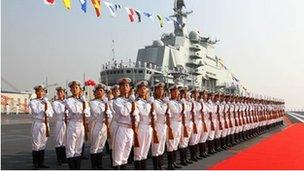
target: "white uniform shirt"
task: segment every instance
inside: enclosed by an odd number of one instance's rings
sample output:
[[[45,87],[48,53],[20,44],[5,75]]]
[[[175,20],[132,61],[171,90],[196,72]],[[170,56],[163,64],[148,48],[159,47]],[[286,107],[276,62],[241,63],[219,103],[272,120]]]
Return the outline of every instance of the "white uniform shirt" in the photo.
[[[47,117],[52,117],[53,115],[53,110],[51,105],[49,101],[48,100],[40,99],[32,99],[29,104],[30,112],[32,115],[33,119],[38,120],[44,120],[45,115],[46,113]],[[45,112],[45,102],[47,105],[47,109]]]

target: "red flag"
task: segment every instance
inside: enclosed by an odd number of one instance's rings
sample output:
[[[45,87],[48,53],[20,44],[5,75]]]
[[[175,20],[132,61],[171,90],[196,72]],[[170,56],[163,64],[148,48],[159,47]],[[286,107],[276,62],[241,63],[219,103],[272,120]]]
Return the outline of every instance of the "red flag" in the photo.
[[[44,3],[48,5],[55,5],[55,0],[44,0]]]
[[[134,22],[137,15],[135,10],[131,8],[126,8],[128,7],[125,8],[128,14],[128,15],[130,22]]]
[[[101,14],[101,7],[100,0],[91,0],[92,3],[95,9],[96,15],[98,18]]]

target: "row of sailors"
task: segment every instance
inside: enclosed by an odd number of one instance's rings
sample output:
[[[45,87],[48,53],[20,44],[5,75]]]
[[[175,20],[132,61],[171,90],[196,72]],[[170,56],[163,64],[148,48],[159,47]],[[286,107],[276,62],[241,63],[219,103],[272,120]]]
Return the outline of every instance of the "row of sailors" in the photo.
[[[71,81],[69,85],[72,96],[65,99],[65,89],[61,87],[56,88],[58,100],[54,101],[52,105],[44,98],[44,87],[40,85],[35,87],[37,98],[30,102],[30,106],[34,119],[32,130],[33,163],[35,168],[44,168],[44,151],[47,140],[47,124],[44,120],[55,113],[56,119],[55,132],[57,160],[60,165],[67,158],[70,169],[81,169],[81,155],[83,151],[83,146],[88,130],[92,169],[102,169],[102,152],[107,140],[111,150],[110,156],[112,168],[125,169],[133,146],[134,150],[134,161],[135,169],[146,169],[146,162],[149,150],[152,150],[153,169],[163,169],[163,158],[166,149],[168,160],[167,169],[182,168],[176,161],[177,152],[180,152],[180,164],[185,166],[216,152],[229,147],[257,135],[270,128],[283,123],[284,103],[231,95],[209,93],[195,88],[189,93],[187,87],[176,85],[169,87],[170,99],[165,96],[165,84],[161,83],[154,85],[154,97],[149,97],[148,81],[141,81],[137,83],[136,99],[133,92],[130,78],[123,78],[118,81],[119,86],[115,86],[107,95],[107,87],[102,84],[97,84],[94,90],[95,99],[88,103],[82,95],[81,84],[77,81]],[[187,157],[188,149],[191,153],[190,161]]]

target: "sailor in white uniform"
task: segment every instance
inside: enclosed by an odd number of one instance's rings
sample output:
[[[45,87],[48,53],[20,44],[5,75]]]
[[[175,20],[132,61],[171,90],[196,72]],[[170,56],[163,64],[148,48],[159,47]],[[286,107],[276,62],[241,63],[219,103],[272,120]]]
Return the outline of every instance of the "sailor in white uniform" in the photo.
[[[112,140],[113,144],[112,148],[113,166],[117,169],[126,169],[127,162],[132,146],[134,143],[134,130],[131,128],[137,127],[139,120],[138,109],[136,106],[135,99],[134,95],[131,95],[131,88],[130,84],[132,79],[126,78],[122,78],[118,80],[120,96],[113,101],[113,109],[115,113],[115,117],[113,118],[115,123],[115,128],[112,128],[113,133],[112,134]]]
[[[136,170],[140,169],[141,170],[145,170],[146,168],[146,162],[148,153],[151,145],[152,137],[152,125],[151,127],[152,118],[153,118],[155,122],[155,112],[153,109],[151,112],[151,103],[153,103],[153,99],[150,97],[148,97],[148,86],[149,86],[147,81],[143,80],[144,81],[139,81],[136,86],[137,86],[137,93],[138,97],[136,101],[136,106],[138,107],[139,115],[140,119],[138,127],[138,131],[139,147],[135,147],[134,150],[134,165]]]
[[[180,99],[181,97],[180,103],[181,103],[184,110],[183,109],[182,118],[182,129],[181,138],[179,144],[180,160],[181,160],[180,164],[184,166],[188,166],[186,165],[193,163],[187,159],[187,151],[191,135],[192,135],[193,129],[192,115],[191,113],[192,107],[192,103],[190,98],[190,94],[188,92],[188,88],[189,87],[185,86],[181,88],[180,89]],[[190,148],[191,160],[194,161],[198,161],[196,156],[197,152],[196,154],[197,149],[194,148],[197,147],[193,145],[188,148]]]
[[[170,120],[170,126],[173,131],[173,139],[170,139],[169,134],[169,129],[171,128],[168,128],[168,135],[166,144],[167,146],[168,166],[168,170],[176,168],[181,168],[181,166],[177,165],[176,162],[176,154],[178,149],[178,145],[180,141],[181,137],[182,127],[182,118],[181,114],[182,110],[182,106],[179,100],[179,96],[180,94],[178,85],[174,85],[169,88],[171,99],[168,104],[169,108]]]
[[[201,91],[200,94],[199,99],[198,99],[201,106],[200,113],[201,117],[200,117],[202,125],[201,128],[202,128],[201,133],[199,139],[199,145],[200,157],[207,157],[209,154],[207,150],[208,149],[207,144],[209,143],[210,145],[210,141],[207,142],[209,134],[211,133],[211,129],[210,112],[212,112],[210,108],[210,97],[207,91],[205,90],[203,91]],[[213,131],[214,133],[214,130]]]
[[[53,108],[56,122],[55,123],[55,148],[56,152],[57,160],[58,165],[62,165],[61,164],[66,162],[66,154],[65,150],[66,140],[66,128],[67,116],[65,110],[66,110],[64,101],[65,99],[66,92],[65,88],[64,88],[60,86],[56,88],[57,94],[57,101],[56,99],[53,103]]]
[[[155,119],[155,129],[157,133],[157,135],[158,143],[154,143],[152,140],[152,156],[153,166],[154,170],[162,170],[163,158],[163,157],[165,150],[166,141],[167,135],[166,114],[168,107],[169,98],[168,97],[164,97],[165,89],[164,91],[165,85],[164,83],[158,83],[154,85],[154,94],[155,100],[154,98],[153,105],[156,116]]]
[[[84,96],[80,96],[81,94],[81,83],[78,81],[73,81],[68,84],[68,85],[72,94],[72,96],[66,99],[65,102],[67,116],[68,122],[66,136],[67,136],[66,147],[66,155],[68,160],[69,168],[72,169],[80,169],[81,167],[81,155],[83,150],[82,150],[86,134],[85,131],[87,123],[87,118],[90,117],[90,108]]]
[[[102,164],[102,160],[103,156],[102,152],[104,148],[107,139],[110,135],[110,125],[112,117],[112,113],[110,107],[109,108],[109,103],[105,95],[106,86],[103,84],[97,84],[94,89],[94,93],[95,99],[93,99],[90,103],[91,115],[90,140],[91,146],[90,150],[91,162],[92,169],[103,169]]]
[[[204,131],[202,120],[202,110],[201,112],[202,107],[200,102],[199,99],[199,88],[195,87],[191,90],[191,102],[190,119],[192,123],[193,126],[189,144],[190,150],[191,153],[191,148],[193,148],[191,158],[194,161],[200,159],[204,156],[198,155],[199,147],[199,141],[203,131]]]
[[[32,136],[32,151],[33,163],[34,169],[43,168],[48,168],[48,166],[44,165],[44,153],[46,146],[47,140],[50,132],[49,127],[47,120],[48,118],[53,116],[53,110],[51,105],[45,96],[45,89],[43,85],[39,85],[34,87],[34,88],[36,95],[36,99],[31,100],[29,104],[30,113],[32,114],[33,119],[32,130],[31,128]]]

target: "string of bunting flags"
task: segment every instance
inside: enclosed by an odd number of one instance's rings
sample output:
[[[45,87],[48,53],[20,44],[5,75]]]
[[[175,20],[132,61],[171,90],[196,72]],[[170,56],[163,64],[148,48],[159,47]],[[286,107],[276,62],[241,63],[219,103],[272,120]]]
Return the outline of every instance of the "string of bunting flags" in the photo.
[[[126,7],[121,6],[123,5],[110,3],[109,1],[97,0],[90,0],[93,7],[95,11],[97,17],[101,17],[102,13],[102,2],[108,10],[110,14],[112,17],[116,17],[118,11],[124,8],[125,9],[127,13],[128,19],[131,23],[135,22],[139,23],[143,21],[143,16],[148,19],[152,22],[154,23],[156,18],[157,19],[161,28],[164,27],[164,22],[168,23],[168,24],[172,23],[176,24],[181,25],[176,19],[170,16],[164,17],[163,15],[151,13],[150,12],[142,11],[137,9]],[[81,6],[81,10],[85,13],[87,12],[87,4],[89,0],[78,0]],[[71,10],[72,4],[72,0],[62,0],[64,8],[67,10]],[[55,5],[56,0],[43,0],[46,5],[53,6]]]

